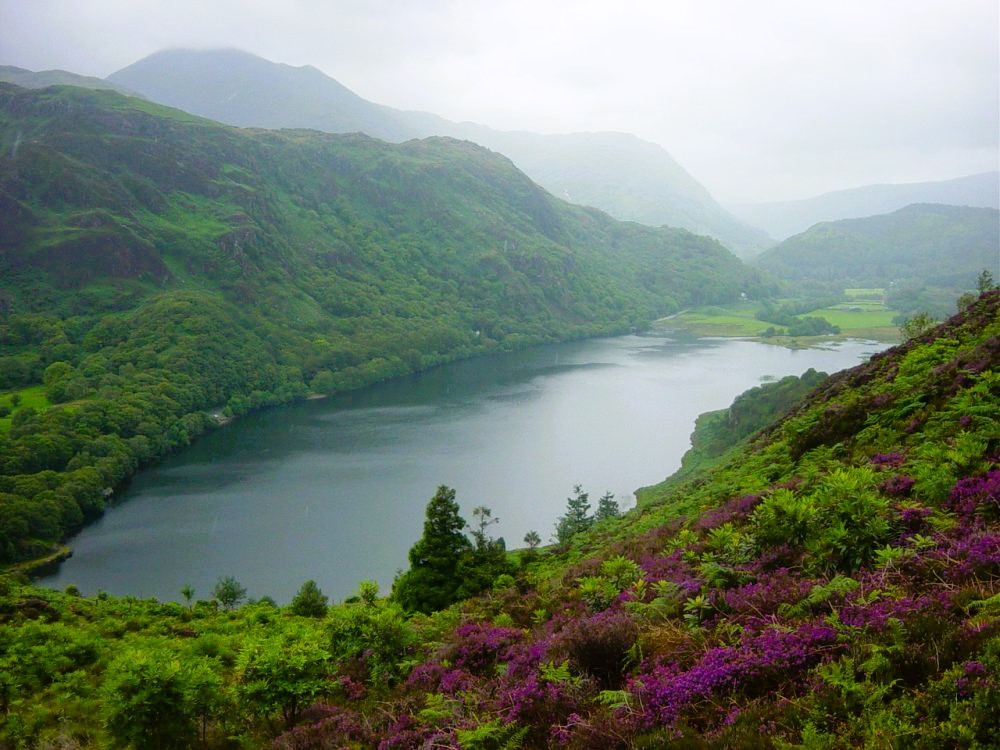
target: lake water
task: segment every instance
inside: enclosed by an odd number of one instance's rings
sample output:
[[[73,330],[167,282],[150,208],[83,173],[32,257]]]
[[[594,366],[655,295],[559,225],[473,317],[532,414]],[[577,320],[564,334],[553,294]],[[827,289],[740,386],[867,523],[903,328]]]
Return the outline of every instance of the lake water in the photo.
[[[252,597],[270,596],[286,604],[304,580],[312,578],[335,601],[351,594],[361,580],[376,579],[387,591],[397,571],[407,566],[407,550],[420,537],[426,504],[441,483],[455,488],[467,520],[475,506],[486,505],[501,522],[491,530],[516,548],[527,531],[536,530],[547,542],[575,484],[590,492],[592,505],[608,490],[616,494],[623,507],[632,507],[634,489],[660,481],[678,468],[698,413],[728,406],[736,395],[770,377],[800,374],[810,367],[830,373],[854,365],[885,346],[873,342],[849,341],[822,349],[792,350],[742,340],[677,340],[664,332],[563,344],[458,363],[340,397],[310,401],[247,416],[198,440],[191,448],[136,476],[121,502],[71,541],[75,555],[40,584],[60,588],[74,582],[87,595],[103,590],[113,594],[179,600],[181,587],[193,585],[196,597],[208,597],[219,576],[234,575]]]

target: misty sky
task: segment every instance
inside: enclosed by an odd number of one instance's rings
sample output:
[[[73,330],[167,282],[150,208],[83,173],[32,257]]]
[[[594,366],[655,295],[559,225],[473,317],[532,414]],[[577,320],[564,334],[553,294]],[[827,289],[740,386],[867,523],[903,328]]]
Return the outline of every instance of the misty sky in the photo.
[[[0,63],[38,70],[57,68],[103,77],[157,50],[172,47],[238,47],[277,62],[314,65],[365,98],[392,107],[430,111],[453,120],[473,120],[496,128],[554,132],[617,130],[629,132],[660,144],[721,201],[799,198],[862,184],[946,179],[1000,168],[1000,4],[995,0],[643,0],[283,0],[0,0]]]

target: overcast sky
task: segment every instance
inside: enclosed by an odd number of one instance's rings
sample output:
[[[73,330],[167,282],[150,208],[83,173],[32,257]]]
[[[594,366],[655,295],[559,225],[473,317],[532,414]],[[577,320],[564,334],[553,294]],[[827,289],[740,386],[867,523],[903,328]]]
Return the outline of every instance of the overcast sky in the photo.
[[[430,111],[452,120],[471,120],[497,128],[553,132],[624,130],[662,145],[721,201],[790,199],[871,183],[946,179],[1000,168],[1000,4],[995,0],[711,0],[241,0],[0,0],[0,63],[38,70],[57,68],[103,77],[157,50],[173,47],[238,47],[277,62],[315,66],[369,100],[399,108]]]

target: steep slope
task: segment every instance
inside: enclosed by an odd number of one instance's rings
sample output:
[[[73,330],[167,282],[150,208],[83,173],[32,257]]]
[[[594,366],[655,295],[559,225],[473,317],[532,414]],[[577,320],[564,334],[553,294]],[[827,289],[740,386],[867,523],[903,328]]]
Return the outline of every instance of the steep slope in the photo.
[[[890,213],[911,204],[930,203],[1000,209],[1000,172],[994,171],[943,181],[921,183],[874,185],[833,192],[804,200],[766,203],[730,205],[728,209],[743,220],[764,229],[773,237],[783,239],[802,232],[818,223]]]
[[[890,214],[818,224],[807,231],[786,240],[755,259],[755,265],[785,279],[796,281],[814,280],[834,283],[846,287],[887,287],[911,282],[960,289],[974,287],[977,274],[986,268],[996,277],[1000,269],[1000,212],[994,209],[925,204],[915,204]]]
[[[221,588],[214,600],[182,605],[106,597],[84,598],[0,580],[0,662],[7,677],[0,738],[43,745],[71,739],[82,747],[144,742],[229,746],[316,749],[332,747],[610,748],[673,747],[721,748],[992,748],[1000,731],[1000,434],[1000,292],[993,290],[941,327],[825,381],[786,416],[710,472],[646,491],[641,507],[622,519],[597,522],[562,549],[522,551],[517,575],[498,576],[490,592],[436,614],[412,616],[364,582],[355,598],[328,608],[305,583],[296,604],[281,611],[268,602],[245,604]]]
[[[302,131],[240,131],[138,99],[68,87],[29,91],[0,83],[0,269],[5,283],[0,295],[0,390],[44,387],[43,414],[25,401],[0,423],[0,495],[24,522],[0,528],[0,558],[28,557],[100,511],[104,496],[141,464],[186,443],[209,424],[206,409],[234,413],[303,396],[309,391],[335,392],[410,372],[455,358],[549,341],[628,330],[683,306],[759,294],[764,288],[758,276],[718,244],[687,232],[620,223],[595,210],[572,207],[545,193],[504,158],[468,142],[438,138],[392,145],[359,135],[341,136]],[[68,506],[56,526],[26,520],[52,491]],[[17,479],[42,474],[54,480]]]
[[[368,102],[312,67],[294,67],[277,64],[237,50],[168,50],[151,55],[109,76],[108,80],[139,91],[152,100],[228,124],[274,128],[309,128],[332,132],[359,132],[390,141],[439,135],[468,139],[504,154],[535,181],[557,196],[579,204],[595,206],[620,219],[638,221],[655,226],[672,225],[717,238],[742,255],[751,255],[772,243],[765,234],[730,215],[660,147],[627,134],[593,133],[550,135],[504,132],[469,123],[454,123],[428,113],[402,111]]]
[[[682,227],[696,233],[714,237],[730,247],[739,257],[750,258],[774,243],[768,235],[726,212],[700,183],[692,177],[660,146],[624,133],[581,133],[561,135],[545,135],[523,132],[505,132],[467,123],[448,127],[442,132],[479,143],[508,156],[537,182],[555,195],[575,203],[599,207],[617,218],[657,226],[665,225]]]

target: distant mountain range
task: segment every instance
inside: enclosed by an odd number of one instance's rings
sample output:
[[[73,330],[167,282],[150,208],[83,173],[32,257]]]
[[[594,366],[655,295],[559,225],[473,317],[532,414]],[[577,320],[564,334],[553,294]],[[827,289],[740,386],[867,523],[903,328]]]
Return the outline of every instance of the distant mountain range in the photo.
[[[915,203],[931,203],[1000,209],[1000,172],[993,171],[945,181],[902,184],[873,185],[827,193],[813,198],[791,201],[727,205],[728,209],[738,217],[765,230],[773,237],[783,239],[802,232],[820,222],[885,214]]]
[[[167,50],[151,55],[110,75],[108,81],[139,92],[152,100],[228,124],[245,127],[306,128],[338,133],[359,131],[390,142],[441,135],[474,141],[509,157],[528,176],[555,195],[575,203],[598,207],[617,218],[652,225],[676,226],[717,238],[740,256],[749,256],[774,243],[766,234],[731,215],[661,147],[625,133],[580,133],[556,135],[500,131],[472,123],[455,123],[429,113],[398,110],[367,101],[312,66],[296,67],[275,63],[239,50]]]
[[[755,259],[754,264],[784,280],[829,282],[842,287],[885,287],[903,282],[961,289],[973,288],[978,273],[985,269],[1000,279],[1000,211],[995,209],[931,204],[914,204],[885,215],[820,223],[784,241]]]

